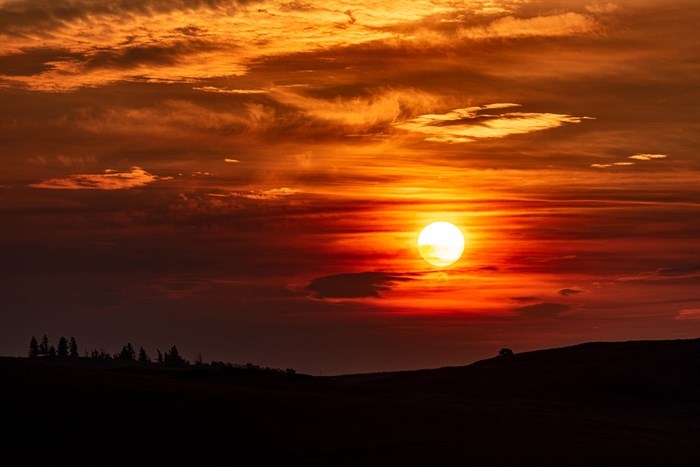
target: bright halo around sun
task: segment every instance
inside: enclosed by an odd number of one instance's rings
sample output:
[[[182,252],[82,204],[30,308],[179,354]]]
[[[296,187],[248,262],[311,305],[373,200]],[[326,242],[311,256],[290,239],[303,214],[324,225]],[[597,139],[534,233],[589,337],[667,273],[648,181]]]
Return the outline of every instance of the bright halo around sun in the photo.
[[[457,261],[463,254],[465,241],[464,236],[460,229],[452,223],[446,222],[435,222],[426,226],[421,232],[418,238],[418,248],[421,255],[425,261],[434,266],[441,267],[446,267]]]

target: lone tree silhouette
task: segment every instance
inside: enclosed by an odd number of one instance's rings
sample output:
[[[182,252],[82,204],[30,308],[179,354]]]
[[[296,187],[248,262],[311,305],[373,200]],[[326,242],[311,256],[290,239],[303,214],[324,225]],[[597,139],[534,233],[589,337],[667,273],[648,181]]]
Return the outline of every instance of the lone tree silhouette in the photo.
[[[75,358],[79,357],[78,346],[75,338],[71,336],[69,344],[69,355],[71,358]]]
[[[64,358],[68,357],[68,342],[66,338],[62,336],[61,336],[58,342],[57,355],[60,358]]]
[[[30,341],[28,355],[29,358],[34,358],[38,356],[39,354],[39,347],[36,338],[32,336]]]
[[[38,351],[39,355],[48,355],[49,353],[49,342],[48,338],[46,334],[45,333],[39,345]]]
[[[513,357],[514,353],[513,353],[512,349],[508,348],[502,348],[499,352],[498,356],[502,358],[509,358]]]
[[[138,361],[143,363],[147,363],[152,361],[151,360],[147,354],[143,346],[141,346],[139,350],[138,357]]]
[[[513,364],[514,360],[514,352],[509,348],[502,348],[499,352],[498,357],[502,364],[507,365],[509,366]]]

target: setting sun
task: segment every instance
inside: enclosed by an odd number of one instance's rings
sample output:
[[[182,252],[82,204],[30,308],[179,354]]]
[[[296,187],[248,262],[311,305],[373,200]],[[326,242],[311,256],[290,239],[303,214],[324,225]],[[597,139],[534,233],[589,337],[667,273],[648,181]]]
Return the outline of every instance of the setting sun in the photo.
[[[457,261],[461,257],[464,250],[464,236],[460,229],[453,224],[448,222],[434,222],[423,228],[418,238],[418,248],[421,255],[425,261],[434,266],[441,267],[445,267],[450,265]]]

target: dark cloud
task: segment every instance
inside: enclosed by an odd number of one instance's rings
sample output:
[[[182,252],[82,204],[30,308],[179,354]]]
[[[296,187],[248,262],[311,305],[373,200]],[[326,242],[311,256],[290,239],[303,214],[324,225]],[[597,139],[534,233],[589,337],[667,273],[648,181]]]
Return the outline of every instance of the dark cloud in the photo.
[[[661,268],[657,270],[657,275],[665,277],[672,277],[694,275],[700,273],[700,264],[690,264],[688,265],[684,265],[671,267]]]
[[[550,303],[546,302],[544,303],[540,303],[519,307],[514,310],[528,316],[555,316],[567,311],[571,308],[569,305],[557,303]]]
[[[662,280],[685,279],[692,279],[700,276],[700,264],[685,264],[687,265],[682,265],[660,268],[653,271],[644,272],[634,275],[627,275],[618,277],[618,280],[623,282],[638,281],[653,281]]]
[[[311,293],[318,298],[352,298],[379,297],[381,293],[388,290],[398,282],[409,281],[411,279],[405,275],[393,273],[377,272],[365,272],[361,273],[346,273],[320,277],[312,280],[303,290]]]
[[[145,45],[134,46],[122,49],[111,49],[99,51],[86,60],[83,65],[86,70],[101,68],[124,69],[132,68],[141,65],[175,65],[182,56],[216,49],[219,46],[198,40],[188,40],[167,44]]]
[[[26,76],[37,75],[54,67],[50,62],[68,60],[74,60],[84,58],[82,54],[73,52],[67,49],[61,48],[49,48],[37,47],[35,48],[25,48],[19,53],[13,53],[0,56],[0,75],[11,76]]]
[[[575,287],[573,288],[563,288],[557,291],[558,294],[562,296],[568,296],[577,294],[582,293],[585,291],[579,288]]]
[[[18,34],[23,35],[35,31],[44,33],[48,30],[60,27],[67,22],[85,20],[94,16],[103,16],[120,17],[133,14],[146,15],[171,12],[180,10],[213,9],[222,9],[228,12],[237,10],[237,6],[256,2],[253,0],[107,0],[103,1],[81,0],[37,0],[33,1],[19,1],[7,2],[0,5],[0,34]]]

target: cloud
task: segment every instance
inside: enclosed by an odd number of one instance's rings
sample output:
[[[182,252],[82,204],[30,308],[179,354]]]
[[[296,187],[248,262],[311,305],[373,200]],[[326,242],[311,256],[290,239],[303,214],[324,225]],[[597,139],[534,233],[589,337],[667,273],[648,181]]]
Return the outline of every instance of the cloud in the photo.
[[[255,200],[273,200],[291,196],[300,193],[300,190],[286,187],[278,188],[264,190],[256,190],[236,192],[218,193],[208,193],[207,196],[217,198],[241,198]]]
[[[569,305],[557,303],[546,303],[539,303],[516,308],[515,311],[529,316],[554,316],[567,311],[571,308]]]
[[[144,186],[159,180],[168,180],[172,177],[160,177],[149,173],[139,167],[132,167],[129,171],[121,172],[111,169],[107,169],[101,174],[77,174],[64,178],[58,178],[50,179],[28,185],[33,188],[54,189],[70,189],[74,190],[83,189],[111,190],[128,189]]]
[[[442,104],[442,97],[414,88],[386,89],[373,89],[371,94],[352,97],[338,97],[327,99],[312,97],[284,88],[274,88],[271,92],[271,96],[279,103],[299,109],[305,114],[317,120],[328,122],[346,127],[348,131],[363,132],[378,126],[383,127],[389,125],[398,120],[407,118],[418,113],[426,112],[438,105]]]
[[[555,261],[570,260],[576,259],[578,257],[575,255],[567,255],[563,256],[559,256],[539,257],[527,257],[522,260],[527,262],[538,263],[547,263]]]
[[[610,163],[600,164],[596,163],[591,165],[592,168],[605,168],[617,166],[630,166],[635,164],[632,162],[613,162],[615,163]]]
[[[572,12],[562,14],[524,18],[509,16],[496,20],[485,26],[460,30],[460,36],[475,39],[498,37],[505,38],[530,36],[545,37],[568,36],[594,32],[600,28],[599,24],[590,16]]]
[[[225,158],[224,161],[224,162],[229,163],[240,163],[240,161],[236,159],[229,158]]]
[[[261,89],[234,89],[220,88],[212,86],[203,86],[199,87],[193,87],[194,90],[213,93],[236,94],[264,94],[268,92],[268,91]]]
[[[636,161],[647,161],[666,158],[669,156],[662,154],[655,154],[639,153],[628,157],[628,159],[632,159]],[[605,168],[617,166],[630,166],[635,164],[634,162],[624,161],[619,162],[605,163],[597,163],[591,164],[591,168]]]
[[[693,309],[683,309],[678,312],[674,319],[679,321],[690,320],[700,320],[700,308]]]
[[[634,275],[620,276],[616,279],[623,282],[638,281],[652,281],[678,279],[684,279],[700,277],[700,264],[688,264],[676,266],[660,268],[656,270],[644,272]]]
[[[346,273],[320,277],[312,280],[303,290],[311,293],[314,297],[322,299],[331,298],[351,298],[380,297],[381,293],[391,289],[398,282],[409,281],[411,279],[405,275],[393,273],[377,272],[364,272],[362,273]]]
[[[394,124],[395,127],[407,131],[427,135],[426,141],[449,143],[460,143],[471,142],[481,138],[502,138],[510,135],[523,134],[560,127],[566,123],[579,123],[592,117],[577,117],[563,114],[514,112],[494,113],[489,111],[517,107],[521,105],[512,103],[497,103],[473,107],[456,109],[444,114],[424,114],[412,119]]]
[[[558,294],[562,296],[568,296],[583,293],[585,292],[585,290],[577,286],[573,286],[575,287],[567,288],[563,288],[557,291],[557,295]]]
[[[646,154],[637,154],[627,157],[630,159],[640,160],[643,161],[647,161],[655,159],[663,159],[668,157],[667,155],[661,154],[648,154],[644,153]]]

